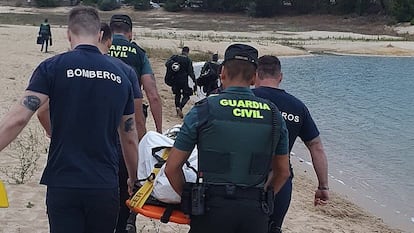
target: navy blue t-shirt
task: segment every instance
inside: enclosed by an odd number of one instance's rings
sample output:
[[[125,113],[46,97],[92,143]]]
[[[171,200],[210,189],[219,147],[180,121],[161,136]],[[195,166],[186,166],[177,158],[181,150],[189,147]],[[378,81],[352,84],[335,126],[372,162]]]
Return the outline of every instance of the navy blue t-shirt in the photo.
[[[32,76],[27,90],[45,94],[49,96],[50,112],[52,135],[47,164],[43,173],[40,183],[53,187],[78,188],[118,188],[118,169],[119,159],[116,146],[117,130],[123,115],[129,115],[134,113],[133,91],[126,74],[128,70],[124,69],[125,66],[118,66],[107,56],[101,54],[97,47],[89,45],[79,45],[74,50],[55,56],[44,61],[37,67]]]
[[[126,75],[128,76],[128,80],[131,82],[133,93],[134,99],[142,99],[143,97],[142,91],[141,91],[139,79],[137,77],[135,70],[130,66],[125,63],[121,60],[117,58],[107,55],[110,59],[113,62],[118,66],[124,66],[123,69],[125,69]]]
[[[255,95],[262,98],[267,99],[274,103],[277,106],[285,120],[289,134],[289,151],[291,151],[295,141],[298,136],[305,142],[309,141],[319,136],[319,132],[316,125],[313,120],[307,108],[303,102],[281,89],[274,88],[268,87],[259,87],[252,90]]]

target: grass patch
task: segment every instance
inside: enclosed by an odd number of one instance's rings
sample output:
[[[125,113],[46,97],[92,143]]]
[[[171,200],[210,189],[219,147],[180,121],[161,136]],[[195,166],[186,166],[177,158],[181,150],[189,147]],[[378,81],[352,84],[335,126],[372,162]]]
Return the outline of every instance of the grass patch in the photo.
[[[174,54],[177,52],[170,49],[160,48],[155,48],[143,47],[143,48],[146,52],[148,57],[151,58],[157,58],[162,60],[166,60]]]
[[[175,54],[178,54],[179,52],[170,49],[162,48],[155,48],[143,47],[143,48],[146,52],[149,58],[155,58],[163,60],[167,60],[170,57]],[[195,50],[191,51],[189,56],[192,60],[194,62],[202,61],[206,61],[210,60],[213,53],[212,52],[194,51]]]

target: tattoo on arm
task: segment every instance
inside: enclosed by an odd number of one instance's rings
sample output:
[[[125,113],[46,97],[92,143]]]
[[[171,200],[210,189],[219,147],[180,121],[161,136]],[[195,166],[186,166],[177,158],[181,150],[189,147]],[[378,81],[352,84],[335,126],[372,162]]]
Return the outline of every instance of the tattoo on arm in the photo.
[[[34,112],[40,107],[40,103],[41,103],[40,99],[37,96],[31,95],[27,96],[24,96],[22,103],[22,105],[26,107],[28,109]]]
[[[133,118],[129,118],[125,121],[124,126],[124,130],[125,132],[129,132],[133,130],[133,127],[134,123]]]

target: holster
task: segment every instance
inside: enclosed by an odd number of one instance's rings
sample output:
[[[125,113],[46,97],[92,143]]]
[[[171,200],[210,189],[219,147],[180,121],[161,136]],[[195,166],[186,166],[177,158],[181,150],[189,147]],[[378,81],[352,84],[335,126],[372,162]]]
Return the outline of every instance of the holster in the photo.
[[[274,194],[273,189],[269,188],[267,191],[263,191],[261,201],[261,207],[264,213],[268,215],[270,215],[273,213],[274,209]]]

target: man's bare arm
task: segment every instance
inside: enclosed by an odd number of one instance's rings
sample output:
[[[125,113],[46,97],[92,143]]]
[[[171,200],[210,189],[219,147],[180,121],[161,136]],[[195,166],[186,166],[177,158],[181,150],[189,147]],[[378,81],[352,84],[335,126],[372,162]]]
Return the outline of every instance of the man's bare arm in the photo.
[[[166,163],[165,172],[166,175],[172,187],[177,194],[181,195],[183,190],[183,186],[185,181],[184,175],[182,171],[182,168],[184,164],[188,159],[190,155],[190,152],[179,150],[174,147],[173,147],[169,153],[169,157]]]
[[[318,186],[321,187],[328,187],[328,166],[327,159],[323,146],[322,142],[319,136],[307,142],[305,142],[305,144],[309,150],[311,155],[313,166],[319,182]]]
[[[305,144],[309,150],[311,155],[313,166],[318,179],[318,188],[315,193],[315,205],[321,204],[325,204],[329,199],[329,195],[328,172],[328,164],[326,155],[323,146],[322,142],[319,136],[309,141],[305,142]]]
[[[129,180],[128,182],[130,190],[130,194],[131,194],[133,182],[137,179],[138,154],[138,140],[137,131],[135,125],[135,120],[134,113],[130,115],[126,115],[122,117],[120,125],[118,129],[119,136],[124,158],[125,163],[128,173]]]
[[[25,91],[23,96],[18,103],[13,106],[3,119],[0,124],[0,151],[2,150],[15,139],[27,124],[33,115],[39,108],[43,104],[48,100],[48,96],[40,93],[29,91]]]
[[[145,118],[144,114],[143,113],[143,109],[142,105],[143,103],[142,98],[137,98],[139,99],[134,99],[135,117],[135,121],[137,132],[139,142],[145,134],[146,133]]]
[[[145,74],[141,76],[141,81],[145,92],[148,99],[151,111],[155,124],[157,132],[162,133],[162,103],[157,89],[156,82],[154,75],[150,74]]]
[[[37,116],[40,123],[46,132],[46,134],[49,138],[51,135],[51,129],[50,114],[49,105],[49,101],[48,99],[37,111]]]

